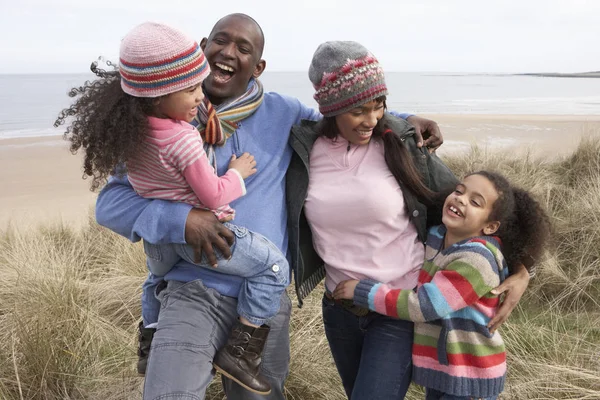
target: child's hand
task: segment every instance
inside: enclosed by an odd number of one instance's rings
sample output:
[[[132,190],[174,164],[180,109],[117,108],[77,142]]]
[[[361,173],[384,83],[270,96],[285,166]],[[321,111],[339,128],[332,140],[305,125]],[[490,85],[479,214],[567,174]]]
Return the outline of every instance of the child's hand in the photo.
[[[337,300],[342,299],[347,299],[352,300],[354,296],[354,291],[359,282],[358,280],[346,280],[339,283],[333,293],[333,297]]]
[[[257,172],[256,168],[256,162],[253,156],[248,153],[243,153],[238,159],[235,154],[232,155],[231,160],[229,164],[229,169],[236,169],[241,175],[244,180]]]
[[[219,220],[219,222],[224,223],[224,222],[228,222],[232,221],[234,217],[231,215],[226,215],[228,216],[221,217]]]

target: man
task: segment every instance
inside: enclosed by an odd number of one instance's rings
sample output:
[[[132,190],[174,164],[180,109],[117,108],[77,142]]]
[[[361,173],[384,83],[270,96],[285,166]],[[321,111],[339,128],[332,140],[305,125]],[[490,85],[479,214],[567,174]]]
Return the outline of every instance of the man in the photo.
[[[291,127],[304,119],[319,120],[320,115],[294,99],[274,93],[263,93],[257,79],[267,66],[262,57],[264,38],[261,28],[252,18],[242,14],[232,14],[221,19],[201,44],[211,68],[211,74],[204,82],[204,92],[219,113],[219,105],[234,103],[247,94],[261,92],[261,101],[249,113],[232,121],[235,130],[226,142],[215,149],[218,174],[223,175],[231,155],[248,152],[256,157],[258,172],[246,181],[247,194],[232,204],[237,213],[235,223],[264,235],[286,253],[287,249],[285,190],[285,174],[291,155],[288,138]],[[231,327],[237,318],[236,298],[241,282],[239,277],[221,274],[180,261],[164,278],[166,285],[160,285],[156,292],[161,303],[157,329],[152,343],[144,390],[144,399],[173,398],[202,399],[214,373],[211,362],[217,350],[225,345]],[[98,222],[133,241],[142,238],[150,243],[186,243],[195,247],[197,259],[203,254],[213,265],[216,260],[213,245],[226,259],[230,254],[229,246],[235,236],[220,224],[211,212],[194,209],[185,204],[143,199],[134,192],[126,179],[112,179],[99,195],[96,212]],[[270,322],[270,333],[263,352],[261,373],[270,381],[271,395],[263,396],[247,391],[227,378],[222,380],[229,399],[284,399],[283,386],[288,373],[289,355],[289,325],[291,305],[288,295],[283,295],[278,313]],[[408,121],[415,125],[419,133],[426,132],[430,137],[421,144],[432,148],[443,142],[435,122],[408,115]],[[145,324],[152,323],[157,311],[148,307],[156,281],[151,275],[145,286],[143,316]]]

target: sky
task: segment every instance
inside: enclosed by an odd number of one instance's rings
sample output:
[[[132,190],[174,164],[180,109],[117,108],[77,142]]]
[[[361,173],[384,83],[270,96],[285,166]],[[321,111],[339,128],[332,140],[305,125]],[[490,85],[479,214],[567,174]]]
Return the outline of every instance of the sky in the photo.
[[[579,72],[600,70],[600,50],[598,43],[600,36],[600,0],[594,0],[359,0],[239,1],[126,0],[108,1],[68,0],[0,0],[0,73],[86,73],[91,62],[100,56],[116,61],[121,38],[133,27],[145,21],[163,22],[178,28],[199,40],[208,35],[215,22],[224,15],[235,12],[247,13],[258,21],[265,32],[266,44],[264,55],[268,71],[307,71],[312,55],[319,44],[329,40],[352,40],[360,42],[376,56],[386,71],[477,72],[492,73],[535,72]]]

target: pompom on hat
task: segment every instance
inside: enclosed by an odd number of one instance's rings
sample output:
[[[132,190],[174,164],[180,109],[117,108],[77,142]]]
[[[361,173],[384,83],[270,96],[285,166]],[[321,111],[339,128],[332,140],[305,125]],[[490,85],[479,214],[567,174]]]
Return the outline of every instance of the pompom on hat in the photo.
[[[319,110],[326,118],[338,115],[383,96],[388,94],[383,71],[377,59],[363,46],[356,42],[348,41],[330,41],[320,45],[314,53],[309,70],[309,77],[316,91],[314,98],[319,105]]]
[[[202,82],[211,72],[205,56],[197,42],[178,30],[163,24],[151,22],[147,22],[137,26],[128,33],[121,42],[120,53],[119,71],[121,76],[121,86],[124,92],[136,97],[143,97],[152,98],[162,96],[190,87]]]

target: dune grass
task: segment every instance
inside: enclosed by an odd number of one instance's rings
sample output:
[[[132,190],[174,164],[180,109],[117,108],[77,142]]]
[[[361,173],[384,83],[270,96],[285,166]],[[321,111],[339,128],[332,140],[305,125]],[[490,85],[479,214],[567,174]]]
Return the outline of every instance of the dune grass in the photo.
[[[93,399],[114,400],[141,398],[142,380],[135,373],[136,326],[140,316],[139,296],[145,273],[144,256],[140,244],[132,244],[90,221],[89,225],[78,231],[57,224],[26,230],[12,228],[0,235],[0,399]],[[503,399],[600,399],[600,140],[585,140],[570,157],[552,161],[474,148],[467,155],[445,158],[457,175],[481,169],[492,169],[504,173],[515,183],[531,190],[552,215],[553,245],[538,266],[537,273],[520,305],[501,330],[507,344],[509,359],[509,378]],[[306,301],[302,309],[294,308],[291,326],[291,373],[286,386],[288,399],[345,399],[323,332],[320,311],[321,290],[316,290]],[[216,379],[209,389],[208,399],[225,398]],[[408,399],[424,398],[420,388],[412,387]]]

